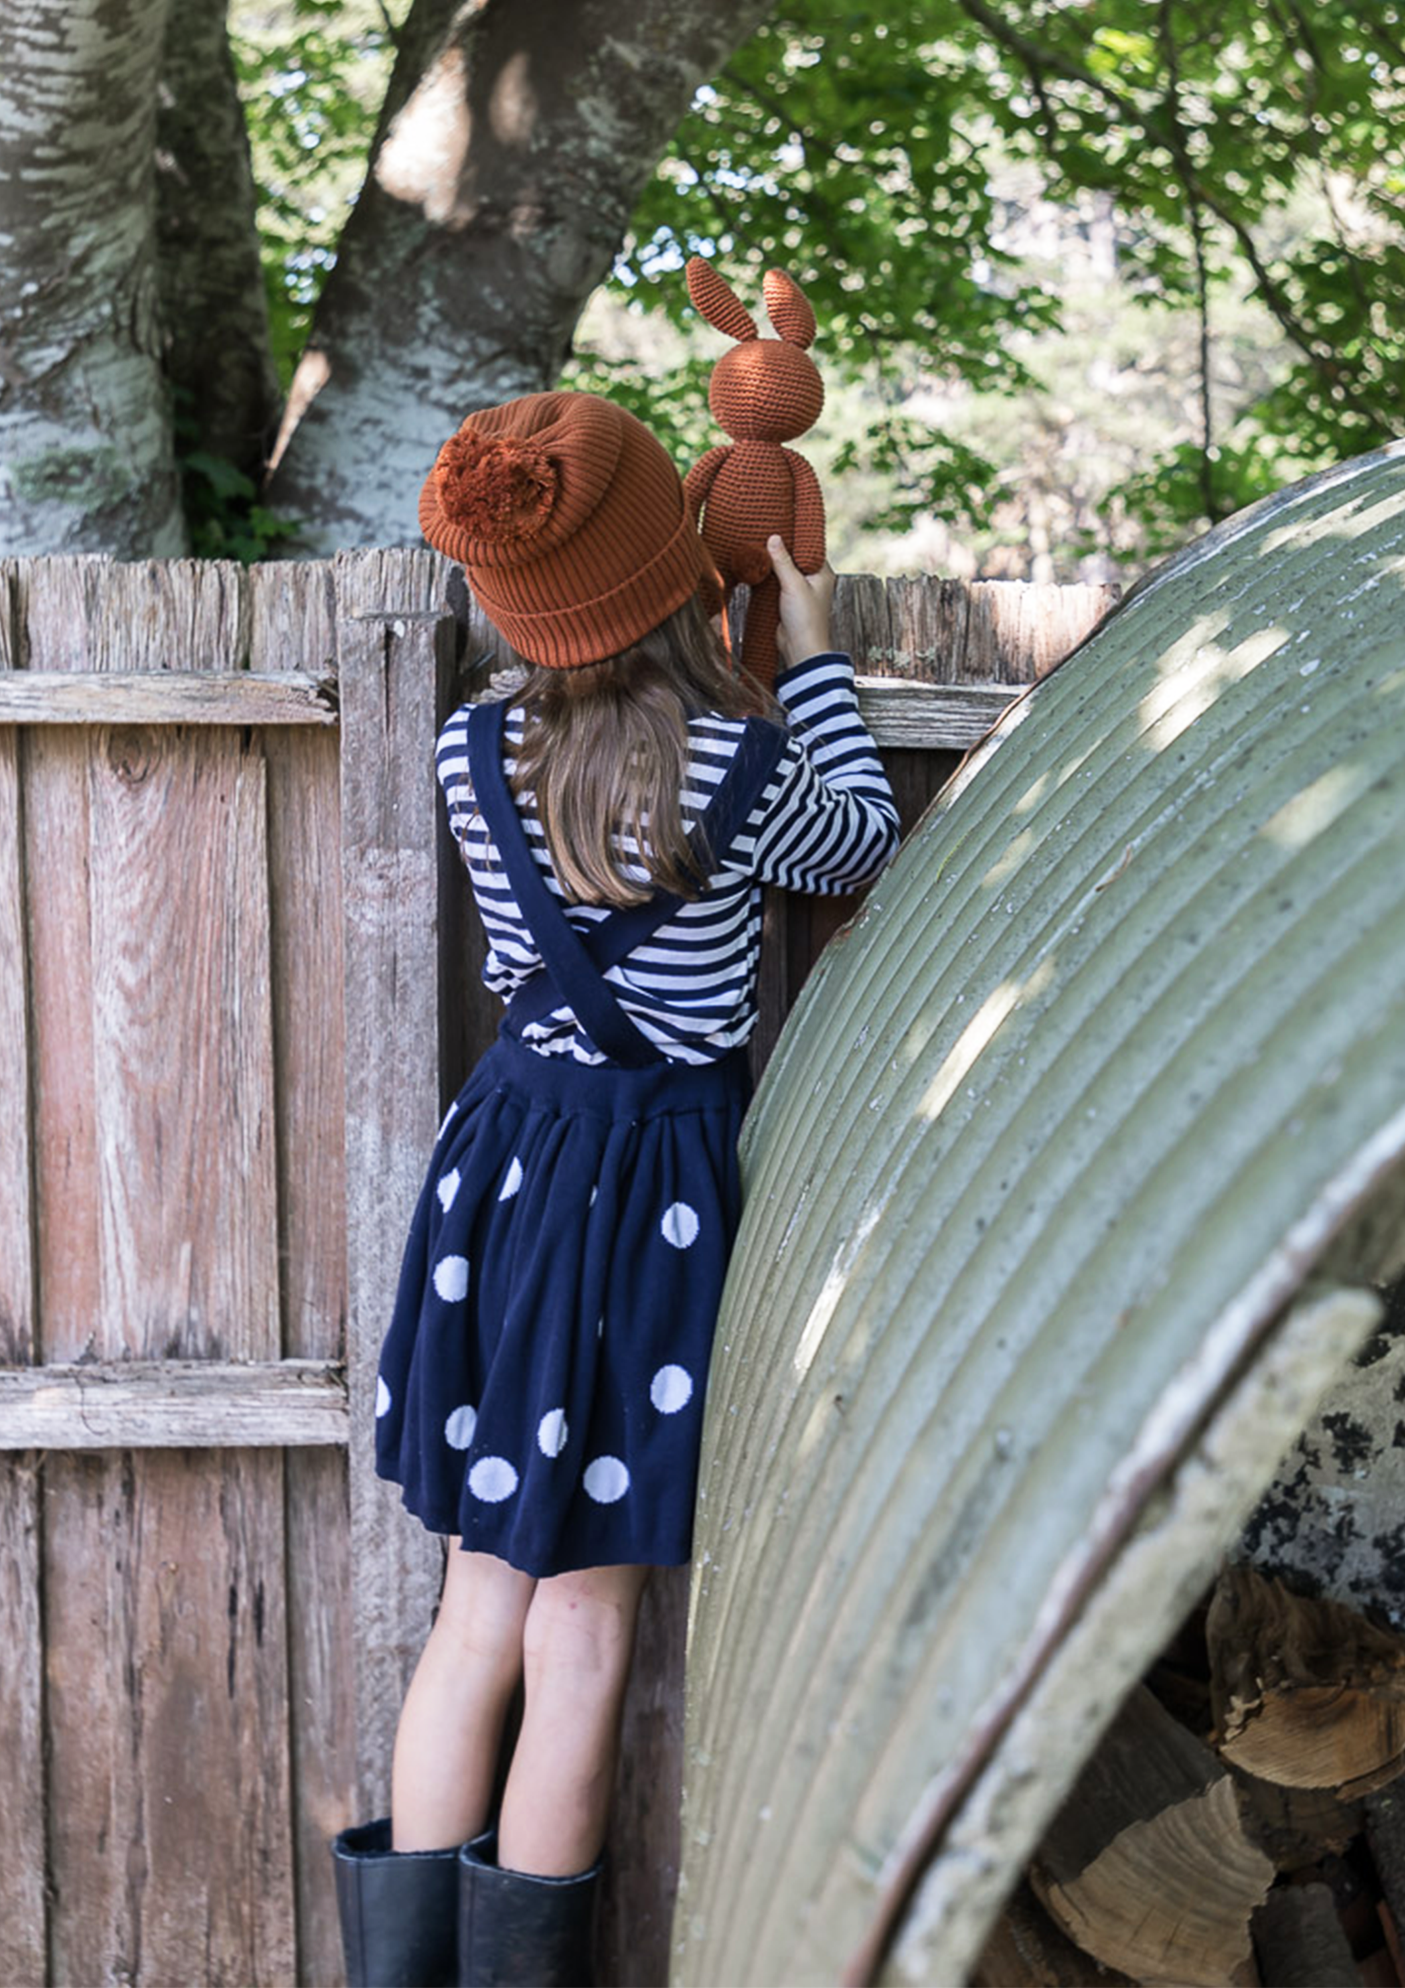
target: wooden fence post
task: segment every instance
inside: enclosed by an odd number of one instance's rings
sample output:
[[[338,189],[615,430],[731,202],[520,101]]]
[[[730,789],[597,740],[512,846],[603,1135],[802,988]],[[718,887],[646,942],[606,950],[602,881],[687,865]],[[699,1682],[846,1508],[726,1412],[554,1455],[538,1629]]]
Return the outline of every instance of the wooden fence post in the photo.
[[[394,593],[406,594],[423,561],[402,555],[339,564],[337,637],[342,721],[341,774],[345,940],[348,1311],[347,1353],[351,1419],[350,1486],[358,1779],[362,1814],[381,1812],[388,1798],[390,1750],[403,1693],[432,1619],[442,1577],[442,1547],[404,1515],[397,1491],[373,1474],[374,1404],[378,1350],[391,1312],[403,1241],[440,1117],[439,903],[437,813],[433,758],[436,728],[453,687],[454,622],[426,607],[396,613]]]

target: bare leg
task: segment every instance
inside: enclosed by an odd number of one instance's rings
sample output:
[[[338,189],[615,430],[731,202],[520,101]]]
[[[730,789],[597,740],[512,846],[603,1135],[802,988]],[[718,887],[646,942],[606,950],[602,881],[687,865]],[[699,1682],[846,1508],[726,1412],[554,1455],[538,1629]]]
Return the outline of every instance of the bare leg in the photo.
[[[487,1825],[504,1718],[522,1668],[523,1630],[536,1582],[492,1555],[462,1552],[456,1539],[451,1547],[440,1609],[406,1697],[396,1736],[392,1780],[393,1847],[397,1851],[449,1848],[480,1832]]]
[[[525,1663],[525,1709],[502,1806],[499,1835],[499,1864],[504,1868],[544,1876],[572,1876],[594,1864],[603,1846],[614,1777],[621,1711],[632,1655],[638,1607],[649,1569],[623,1566],[590,1569],[540,1580],[527,1614],[523,1636]]]

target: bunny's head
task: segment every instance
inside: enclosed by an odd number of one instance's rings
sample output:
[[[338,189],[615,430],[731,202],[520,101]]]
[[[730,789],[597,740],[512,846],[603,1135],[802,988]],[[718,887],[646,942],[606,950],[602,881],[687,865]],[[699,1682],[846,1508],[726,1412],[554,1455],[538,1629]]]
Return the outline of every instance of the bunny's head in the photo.
[[[781,443],[803,434],[816,421],[824,402],[823,382],[807,351],[816,333],[815,316],[798,285],[781,270],[768,270],[762,283],[766,310],[779,339],[760,339],[754,320],[710,262],[695,255],[687,264],[686,274],[690,297],[703,318],[739,343],[716,362],[709,390],[710,407],[722,430],[733,439]]]

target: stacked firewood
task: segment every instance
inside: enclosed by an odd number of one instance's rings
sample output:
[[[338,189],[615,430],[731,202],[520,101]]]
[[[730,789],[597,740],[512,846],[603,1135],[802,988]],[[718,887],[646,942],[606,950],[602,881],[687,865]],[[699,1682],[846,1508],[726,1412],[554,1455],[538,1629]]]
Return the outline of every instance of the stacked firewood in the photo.
[[[1399,1988],[1405,1973],[1405,1642],[1338,1603],[1295,1595],[1246,1566],[1226,1569],[1208,1600],[1125,1703],[1051,1826],[1020,1890],[1006,1909],[974,1976],[975,1988],[1278,1988]]]

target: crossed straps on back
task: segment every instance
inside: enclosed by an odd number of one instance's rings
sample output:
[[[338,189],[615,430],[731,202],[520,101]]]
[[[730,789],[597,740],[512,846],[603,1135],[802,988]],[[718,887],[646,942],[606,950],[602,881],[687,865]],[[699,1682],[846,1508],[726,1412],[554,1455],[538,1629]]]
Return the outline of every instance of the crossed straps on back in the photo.
[[[568,1007],[596,1046],[622,1068],[640,1068],[664,1058],[624,1011],[605,975],[681,909],[684,899],[661,889],[644,905],[618,908],[583,934],[574,927],[551,892],[534,857],[502,766],[507,703],[501,701],[472,707],[467,725],[470,774],[477,806],[499,852],[519,910],[544,964],[509,1003],[504,1025],[513,1036],[558,1007]],[[759,800],[789,740],[785,730],[767,720],[748,718],[740,745],[691,838],[711,868],[717,868]]]

